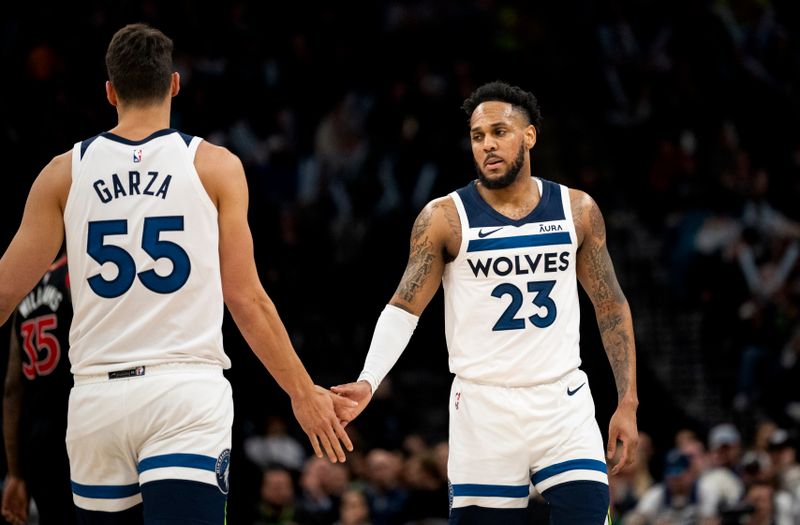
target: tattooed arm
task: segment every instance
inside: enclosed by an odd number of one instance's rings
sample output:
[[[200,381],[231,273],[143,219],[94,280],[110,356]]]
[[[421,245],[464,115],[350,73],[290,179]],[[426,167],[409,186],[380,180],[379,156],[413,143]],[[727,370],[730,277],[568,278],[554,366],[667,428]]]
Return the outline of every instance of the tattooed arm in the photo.
[[[412,228],[409,257],[406,268],[396,291],[389,303],[417,316],[421,314],[439,288],[445,264],[457,254],[461,240],[461,232],[459,219],[454,203],[450,197],[444,197],[432,201],[420,212]]]
[[[635,462],[638,437],[636,418],[638,403],[636,380],[636,363],[634,335],[630,308],[618,282],[607,247],[605,224],[599,208],[590,196],[578,190],[570,190],[571,205],[579,243],[576,268],[578,278],[593,304],[601,337],[614,375],[618,396],[618,407],[611,419],[607,452],[609,459],[614,458],[618,440],[623,445],[619,460],[610,473],[615,474],[627,465]]]
[[[332,391],[357,402],[357,407],[337,407],[337,414],[344,425],[358,416],[366,407],[379,384],[397,361],[407,345],[416,326],[418,318],[438,290],[446,263],[457,254],[461,241],[460,221],[452,198],[444,197],[430,202],[417,217],[412,230],[408,262],[398,288],[378,319],[362,372],[356,382],[332,387]]]

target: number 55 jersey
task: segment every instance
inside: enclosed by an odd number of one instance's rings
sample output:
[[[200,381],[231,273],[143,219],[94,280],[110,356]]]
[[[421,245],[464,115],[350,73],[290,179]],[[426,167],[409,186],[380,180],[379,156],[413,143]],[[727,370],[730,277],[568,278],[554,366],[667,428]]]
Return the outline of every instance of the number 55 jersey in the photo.
[[[221,328],[224,308],[219,263],[217,210],[203,187],[194,165],[194,156],[202,139],[189,136],[172,129],[164,129],[136,142],[107,132],[75,144],[72,153],[72,180],[64,217],[75,316],[70,330],[70,358],[73,373],[79,375],[104,374],[122,368],[171,363],[213,364],[228,368],[231,363],[223,351]]]
[[[553,382],[578,368],[580,364],[579,337],[580,312],[575,267],[577,240],[567,187],[536,178],[541,200],[528,215],[517,220],[506,217],[495,210],[479,195],[474,182],[450,194],[459,213],[462,233],[460,252],[446,267],[443,277],[445,309],[445,330],[449,353],[450,370],[459,377],[473,382],[511,387],[529,386]]]

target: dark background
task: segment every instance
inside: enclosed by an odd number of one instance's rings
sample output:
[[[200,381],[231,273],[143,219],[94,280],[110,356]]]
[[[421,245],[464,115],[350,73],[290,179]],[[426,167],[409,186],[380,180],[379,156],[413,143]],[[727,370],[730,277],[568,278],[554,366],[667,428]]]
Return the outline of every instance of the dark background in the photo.
[[[672,1],[454,2],[370,2],[365,5],[254,2],[207,3],[188,0],[44,5],[23,2],[7,5],[1,17],[0,156],[3,160],[0,242],[6,246],[16,229],[31,182],[49,159],[115,124],[116,114],[104,97],[104,52],[112,34],[127,22],[149,22],[173,38],[183,90],[174,101],[174,127],[228,147],[244,161],[251,193],[250,217],[260,275],[313,379],[326,386],[356,379],[378,315],[393,292],[405,266],[411,224],[424,203],[475,178],[461,102],[480,83],[501,78],[536,93],[545,121],[532,157],[534,174],[590,192],[606,215],[610,251],[635,317],[639,365],[640,429],[652,435],[657,450],[667,450],[678,428],[692,428],[701,435],[717,421],[735,421],[746,435],[758,418],[769,417],[792,429],[798,425],[784,410],[798,395],[793,370],[778,369],[777,356],[796,332],[798,284],[796,267],[775,295],[755,301],[758,321],[740,312],[754,298],[731,251],[744,234],[719,249],[701,252],[693,240],[709,217],[748,227],[743,217],[758,171],[769,173],[769,192],[759,196],[790,219],[798,220],[800,187],[798,4],[790,0]],[[352,428],[362,447],[399,447],[405,434],[420,433],[433,442],[446,436],[446,407],[449,384],[440,292],[422,317],[412,341],[390,376],[392,395],[372,406]],[[237,445],[272,413],[292,418],[287,397],[261,367],[227,317],[224,332],[236,409],[231,511],[233,520],[244,469],[236,470]],[[582,355],[604,434],[616,402],[615,385],[586,298],[583,294]],[[743,390],[741,357],[751,341],[763,351],[753,376],[758,387],[744,403],[733,403]],[[777,239],[763,243],[759,263],[780,260],[791,235],[773,231]]]

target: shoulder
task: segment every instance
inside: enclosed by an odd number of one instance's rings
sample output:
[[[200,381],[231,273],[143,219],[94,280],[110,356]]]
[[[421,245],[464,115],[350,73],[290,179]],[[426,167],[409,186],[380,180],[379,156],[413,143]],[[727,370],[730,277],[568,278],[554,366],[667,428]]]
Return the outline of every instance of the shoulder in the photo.
[[[211,172],[242,170],[242,163],[238,156],[233,153],[223,146],[216,145],[204,140],[199,144],[195,158],[196,169]]]
[[[442,197],[436,198],[428,202],[423,210],[424,213],[427,209],[428,213],[440,215],[446,215],[452,213],[457,213],[456,206],[451,196],[447,195]]]
[[[66,201],[67,196],[71,184],[72,170],[72,150],[71,150],[53,157],[50,161],[42,170],[34,183],[36,189],[52,195],[57,196],[63,207]]]
[[[233,195],[239,200],[246,199],[247,189],[246,179],[242,163],[238,156],[231,152],[227,148],[213,144],[203,140],[198,146],[194,162],[195,168],[202,183],[209,197],[219,210],[220,200]]]
[[[72,167],[72,150],[71,150],[53,157],[42,170],[41,175],[48,178],[67,178],[71,177]]]
[[[581,190],[572,188],[568,188],[569,196],[573,217],[576,223],[583,219],[588,211],[597,206],[593,198],[587,193]]]
[[[442,228],[450,231],[454,225],[460,225],[460,221],[457,209],[452,197],[448,196],[444,196],[429,201],[419,214],[417,218],[417,223],[423,222],[433,227]]]
[[[70,150],[53,157],[46,167],[55,170],[66,170],[67,172],[71,172],[72,156],[72,150]]]
[[[573,221],[578,235],[580,244],[587,234],[596,237],[600,238],[605,236],[605,224],[599,207],[595,201],[588,193],[577,189],[569,188],[569,194]]]
[[[453,197],[445,196],[432,200],[425,206],[416,219],[411,241],[424,239],[442,248],[447,260],[451,260],[458,253],[462,237],[460,219]]]

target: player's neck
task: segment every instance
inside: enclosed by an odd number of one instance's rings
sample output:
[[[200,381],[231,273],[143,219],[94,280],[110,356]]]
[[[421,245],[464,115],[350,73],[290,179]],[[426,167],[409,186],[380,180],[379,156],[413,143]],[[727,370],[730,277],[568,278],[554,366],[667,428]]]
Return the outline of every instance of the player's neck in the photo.
[[[479,183],[477,189],[485,201],[496,211],[502,215],[514,220],[518,220],[530,214],[540,201],[538,186],[528,173],[524,175],[522,171],[512,184],[505,188],[499,189],[487,189]]]
[[[110,132],[125,138],[132,140],[140,140],[145,138],[157,131],[170,127],[170,100],[168,99],[163,103],[155,105],[141,106],[117,106],[118,122],[116,126],[110,130]]]

